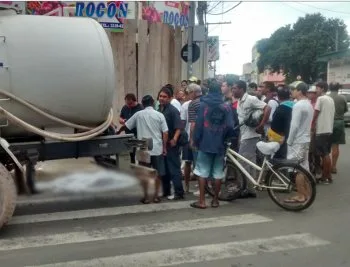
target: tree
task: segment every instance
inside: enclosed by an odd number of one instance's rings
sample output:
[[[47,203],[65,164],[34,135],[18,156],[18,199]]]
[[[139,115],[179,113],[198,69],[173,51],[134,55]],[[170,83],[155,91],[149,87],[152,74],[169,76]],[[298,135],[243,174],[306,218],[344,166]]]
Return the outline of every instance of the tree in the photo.
[[[276,30],[269,38],[261,40],[257,42],[257,49],[260,55],[258,62],[258,68],[261,73],[266,67],[273,71],[279,71],[283,70],[289,80],[295,80],[299,74],[304,81],[310,83],[316,81],[320,74],[326,71],[326,64],[316,61],[319,56],[328,52],[343,50],[348,48],[350,42],[345,23],[339,19],[327,19],[319,13],[315,14],[308,14],[304,17],[299,18],[293,26],[287,25]]]

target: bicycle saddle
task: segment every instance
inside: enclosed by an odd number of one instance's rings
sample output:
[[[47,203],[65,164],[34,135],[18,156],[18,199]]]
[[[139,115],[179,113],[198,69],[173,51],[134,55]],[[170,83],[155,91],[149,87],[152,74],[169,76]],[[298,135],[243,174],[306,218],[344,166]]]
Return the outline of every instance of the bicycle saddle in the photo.
[[[277,142],[269,142],[259,141],[256,146],[260,152],[266,156],[271,156],[276,153],[279,149],[280,148],[280,144]]]

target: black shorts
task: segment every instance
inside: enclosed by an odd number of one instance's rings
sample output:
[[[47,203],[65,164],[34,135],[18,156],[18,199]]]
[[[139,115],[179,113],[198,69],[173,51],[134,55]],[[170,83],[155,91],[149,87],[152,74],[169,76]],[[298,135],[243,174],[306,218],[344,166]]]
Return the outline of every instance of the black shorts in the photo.
[[[186,144],[186,145],[182,147],[182,160],[187,161],[193,161],[194,157],[193,159],[193,152],[189,144],[190,143]]]
[[[151,163],[149,163],[139,162],[139,165],[155,169],[157,172],[158,176],[163,176],[166,174],[165,167],[165,163],[163,154],[158,156],[151,156]]]
[[[321,135],[316,135],[315,140],[315,152],[317,156],[319,156],[323,157],[328,155],[331,153],[332,139],[332,134],[319,134]]]
[[[345,124],[343,120],[335,120],[334,122],[332,138],[332,144],[337,144],[337,145],[341,144],[345,144],[346,143],[345,128]]]

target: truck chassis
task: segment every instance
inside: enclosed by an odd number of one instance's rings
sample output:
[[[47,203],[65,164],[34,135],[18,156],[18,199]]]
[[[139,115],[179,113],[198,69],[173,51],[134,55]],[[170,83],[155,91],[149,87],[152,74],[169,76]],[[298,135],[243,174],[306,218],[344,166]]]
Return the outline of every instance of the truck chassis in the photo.
[[[137,147],[143,150],[152,149],[152,140],[147,139],[143,140],[136,140],[132,134],[118,135],[110,135],[100,136],[89,140],[73,142],[36,140],[37,141],[27,140],[9,140],[7,146],[1,141],[0,146],[0,220],[0,228],[8,223],[14,212],[16,204],[17,194],[33,194],[37,193],[35,185],[35,167],[37,162],[62,159],[89,157],[95,158],[96,163],[104,167],[118,169],[119,167],[119,154],[128,152]],[[11,171],[15,172],[14,179],[11,174]],[[24,171],[23,165],[26,167]]]

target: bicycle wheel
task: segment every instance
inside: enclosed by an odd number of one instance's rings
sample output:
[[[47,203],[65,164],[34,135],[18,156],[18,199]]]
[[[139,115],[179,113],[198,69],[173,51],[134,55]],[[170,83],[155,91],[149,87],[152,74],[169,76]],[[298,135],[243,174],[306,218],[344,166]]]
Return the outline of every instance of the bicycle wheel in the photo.
[[[316,182],[310,172],[309,172],[299,165],[291,163],[283,163],[273,166],[274,172],[269,172],[267,176],[266,185],[272,187],[282,187],[284,186],[280,178],[288,185],[283,188],[279,189],[267,188],[268,193],[270,197],[277,205],[286,210],[291,211],[301,211],[311,206],[315,199],[316,195]],[[296,187],[296,178],[298,174],[303,175],[304,179],[303,184],[304,189],[308,196],[304,202],[298,202],[292,203],[286,202],[287,197],[286,196],[287,193],[291,193],[295,194],[297,192]],[[281,199],[276,195],[280,192],[283,196]],[[274,173],[275,171],[278,175],[278,176]]]
[[[219,195],[219,200],[224,201],[232,201],[240,197],[241,193],[246,187],[247,182],[244,175],[235,165],[231,163],[227,163],[227,164],[224,171],[225,173],[225,177],[222,183],[221,191]],[[215,186],[212,179],[207,182],[205,189],[208,194],[213,197],[215,192]]]

